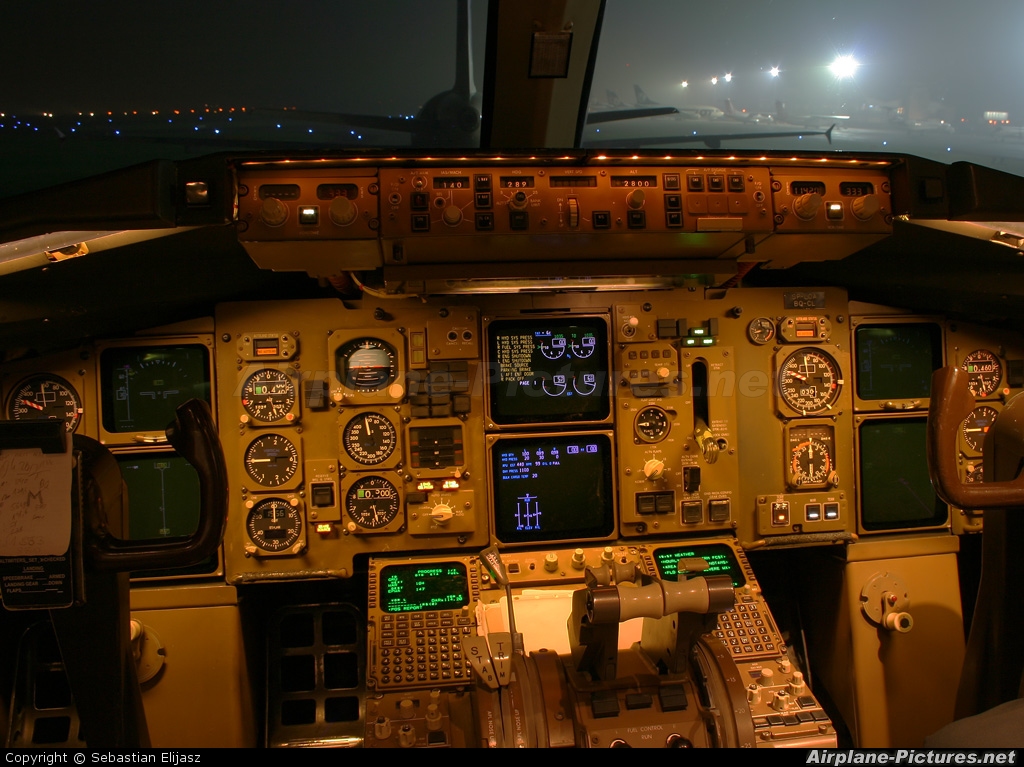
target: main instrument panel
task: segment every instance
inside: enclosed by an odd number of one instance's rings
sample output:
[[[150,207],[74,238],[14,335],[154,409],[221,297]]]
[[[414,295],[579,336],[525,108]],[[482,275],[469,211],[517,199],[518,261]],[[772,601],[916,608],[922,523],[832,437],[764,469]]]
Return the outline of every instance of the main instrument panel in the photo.
[[[556,558],[537,565],[579,579],[568,560],[576,547],[669,537],[731,534],[744,546],[834,542],[879,532],[970,528],[981,520],[937,501],[927,479],[923,437],[930,371],[949,360],[969,371],[979,405],[963,425],[960,452],[966,482],[981,477],[981,441],[1007,396],[1021,387],[1018,350],[994,334],[932,317],[909,316],[887,307],[851,305],[842,290],[729,289],[699,291],[673,289],[560,294],[431,297],[421,301],[313,299],[226,303],[194,330],[106,340],[47,358],[9,364],[2,370],[7,417],[63,419],[70,430],[96,437],[130,465],[145,501],[132,504],[132,535],[143,529],[177,536],[195,519],[194,499],[167,472],[182,471],[161,432],[176,403],[197,396],[214,404],[230,473],[231,503],[222,567],[229,584],[296,578],[349,576],[360,556],[442,549],[473,552],[494,542],[506,549],[534,548]]]
[[[439,740],[440,722],[491,710],[479,682],[491,678],[479,651],[509,628],[492,625],[502,597],[578,592],[594,573],[631,573],[644,583],[681,584],[680,563],[693,558],[732,580],[732,606],[707,617],[704,635],[720,641],[696,649],[708,683],[742,709],[732,745],[835,744],[832,722],[792,666],[785,635],[769,608],[745,552],[844,543],[873,536],[971,533],[981,529],[981,514],[945,506],[931,488],[924,451],[931,372],[952,363],[968,372],[977,407],[962,424],[958,454],[964,482],[981,481],[983,438],[1009,398],[1024,388],[1024,347],[1015,333],[854,301],[837,287],[741,287],[744,263],[838,259],[892,233],[891,163],[859,161],[844,164],[717,158],[712,162],[631,158],[420,160],[238,164],[238,240],[260,268],[305,272],[342,287],[350,276],[361,292],[222,301],[206,316],[124,337],[95,339],[0,366],[4,414],[11,420],[53,419],[108,446],[119,461],[129,494],[128,538],[165,538],[190,533],[197,524],[199,489],[193,469],[170,449],[164,433],[177,405],[195,397],[211,403],[229,472],[229,511],[222,551],[216,559],[185,571],[135,574],[136,584],[216,582],[239,587],[366,578],[367,600],[353,620],[367,633],[359,651],[329,652],[361,664],[341,675],[366,687],[365,743],[408,746],[388,723],[392,703]],[[537,648],[518,671],[540,694],[583,701],[574,716],[594,738],[631,742],[594,713],[599,694],[567,665],[577,649],[563,648],[557,662]],[[658,704],[647,713],[681,727],[670,682],[642,692]],[[509,591],[480,558],[486,548],[501,550]],[[477,683],[473,714],[460,713],[462,690]],[[501,683],[495,696],[534,695]],[[537,632],[549,619],[526,621]]]

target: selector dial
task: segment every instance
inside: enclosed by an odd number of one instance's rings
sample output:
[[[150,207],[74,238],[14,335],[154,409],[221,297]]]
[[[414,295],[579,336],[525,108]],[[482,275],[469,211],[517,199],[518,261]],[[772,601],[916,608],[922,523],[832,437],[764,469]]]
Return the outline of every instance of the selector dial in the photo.
[[[261,220],[268,226],[273,227],[277,227],[283,225],[287,219],[288,209],[286,205],[280,200],[274,197],[268,197],[262,201],[259,215]]]
[[[795,198],[792,203],[793,210],[796,216],[803,220],[813,220],[817,214],[823,203],[823,199],[821,195],[817,193],[808,193]]]
[[[356,219],[358,210],[355,205],[345,196],[339,196],[334,198],[331,203],[328,210],[328,214],[332,222],[337,225],[343,227],[352,224]]]

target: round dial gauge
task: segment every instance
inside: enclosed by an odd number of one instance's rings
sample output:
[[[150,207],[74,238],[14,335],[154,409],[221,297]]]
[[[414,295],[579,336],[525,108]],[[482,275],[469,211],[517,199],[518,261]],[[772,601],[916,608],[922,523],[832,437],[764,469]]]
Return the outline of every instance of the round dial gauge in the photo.
[[[390,345],[380,339],[362,338],[347,342],[336,351],[336,366],[338,376],[346,387],[353,390],[367,392],[381,390],[395,380],[398,371],[396,350]]]
[[[291,441],[279,434],[267,434],[258,437],[252,441],[246,450],[244,460],[246,471],[253,480],[266,487],[279,487],[289,481],[296,473],[299,463],[297,449]]]
[[[667,412],[660,407],[650,406],[639,410],[634,422],[635,434],[640,441],[650,443],[659,442],[668,435],[670,428],[670,420]]]
[[[968,386],[972,394],[976,397],[984,397],[994,393],[997,389],[1002,377],[1002,366],[1000,360],[993,352],[983,349],[967,354],[960,367],[968,373]]]
[[[764,317],[759,317],[752,320],[748,326],[748,336],[752,342],[759,345],[767,343],[774,338],[776,330],[774,323],[770,318]]]
[[[843,382],[839,365],[831,355],[818,349],[804,348],[789,355],[783,363],[779,372],[779,389],[782,400],[795,411],[803,415],[820,413],[831,409],[838,398]]]
[[[973,465],[969,464],[968,463],[964,480],[967,483],[979,483],[983,482],[983,467],[981,463]]]
[[[8,404],[8,417],[12,420],[20,421],[35,420],[63,420],[67,432],[75,431],[83,413],[80,397],[72,385],[62,377],[51,375],[35,375],[23,381],[13,393]]]
[[[387,460],[395,451],[397,444],[397,430],[388,418],[378,413],[368,412],[359,415],[348,422],[343,431],[342,442],[345,451],[354,461],[367,466],[377,465]]]
[[[242,385],[241,402],[246,412],[254,419],[269,422],[285,419],[290,413],[295,404],[296,394],[294,383],[283,371],[267,368],[251,374]]]
[[[399,514],[399,502],[398,491],[392,483],[383,477],[375,476],[367,476],[355,481],[348,490],[345,501],[346,510],[351,519],[360,526],[369,529],[379,529],[391,523]]]
[[[259,548],[269,552],[280,552],[290,548],[300,539],[302,520],[301,513],[286,501],[279,498],[269,498],[259,502],[249,512],[246,522],[246,530],[253,543]]]
[[[962,424],[962,432],[966,445],[972,450],[978,453],[982,452],[985,435],[998,415],[998,410],[989,406],[980,406],[975,408]]]

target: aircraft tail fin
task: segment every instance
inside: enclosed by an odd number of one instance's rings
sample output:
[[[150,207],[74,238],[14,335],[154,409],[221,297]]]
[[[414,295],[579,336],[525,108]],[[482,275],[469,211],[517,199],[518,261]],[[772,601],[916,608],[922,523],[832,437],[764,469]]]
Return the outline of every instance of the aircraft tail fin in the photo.
[[[649,98],[643,89],[638,85],[634,85],[636,106],[652,106],[658,103]]]

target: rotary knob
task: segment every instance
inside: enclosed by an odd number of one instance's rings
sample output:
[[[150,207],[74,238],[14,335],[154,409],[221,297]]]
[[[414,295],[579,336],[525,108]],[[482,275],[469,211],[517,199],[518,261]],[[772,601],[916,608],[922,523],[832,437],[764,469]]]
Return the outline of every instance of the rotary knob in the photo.
[[[520,191],[514,193],[509,203],[511,207],[520,210],[526,208],[528,201],[527,193]]]
[[[441,525],[446,524],[451,520],[454,514],[452,509],[445,501],[434,505],[429,514],[433,521]]]
[[[339,226],[347,226],[351,224],[355,221],[357,214],[356,206],[346,197],[337,197],[332,202],[329,208],[329,216],[333,223]]]
[[[462,211],[457,207],[453,205],[446,206],[442,213],[442,219],[444,223],[450,226],[456,226],[462,221]]]
[[[629,208],[636,210],[643,207],[645,200],[645,192],[641,189],[633,189],[626,195],[626,202]]]
[[[851,211],[856,218],[862,221],[867,221],[879,212],[881,205],[877,196],[872,194],[854,198],[851,204]]]
[[[660,459],[655,459],[653,458],[646,461],[643,468],[643,472],[646,478],[650,480],[656,480],[661,478],[664,473],[665,465],[664,461]]]
[[[286,222],[288,211],[287,206],[279,199],[272,197],[268,197],[262,203],[259,215],[261,220],[268,226],[275,227],[280,226]]]
[[[557,571],[559,566],[558,559],[558,555],[554,552],[549,552],[545,557],[544,566],[545,570],[552,573]]]
[[[823,199],[819,193],[811,193],[802,195],[793,200],[792,206],[795,214],[798,218],[805,220],[810,220],[814,219],[823,203]]]
[[[575,549],[571,558],[571,565],[573,569],[580,570],[585,569],[586,563],[585,554],[582,548]]]

